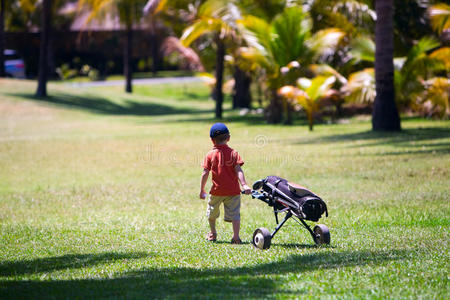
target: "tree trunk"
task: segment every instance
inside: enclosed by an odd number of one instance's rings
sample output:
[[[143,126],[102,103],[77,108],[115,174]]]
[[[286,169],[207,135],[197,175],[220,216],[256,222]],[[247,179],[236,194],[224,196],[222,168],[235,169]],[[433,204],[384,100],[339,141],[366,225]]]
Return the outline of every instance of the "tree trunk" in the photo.
[[[235,70],[233,75],[235,82],[234,86],[233,103],[233,109],[240,108],[250,108],[251,100],[250,86],[251,82],[251,78],[247,75],[245,71],[241,70],[238,66],[235,66]]]
[[[151,37],[151,42],[152,62],[152,73],[155,74],[156,74],[159,69],[159,49],[158,38],[156,34],[152,32]]]
[[[4,39],[4,21],[5,1],[7,0],[0,0],[0,77],[5,77],[5,69],[4,50],[5,46]]]
[[[313,131],[314,119],[313,113],[312,112],[308,112],[307,115],[309,130],[309,131]]]
[[[49,37],[47,54],[47,66],[48,64],[47,73],[48,71],[47,76],[48,78],[52,78],[56,72],[55,60],[54,51],[54,35],[50,36]]]
[[[225,49],[225,45],[223,40],[218,36],[216,40],[217,47],[216,60],[216,77],[215,96],[216,106],[215,110],[215,114],[216,118],[221,119],[222,117],[223,89],[222,91],[223,81],[224,63]]]
[[[278,95],[276,89],[272,89],[271,92],[270,103],[266,109],[265,114],[267,122],[271,124],[277,124],[281,122],[282,120],[283,109],[283,105],[282,101]]]
[[[131,25],[126,27],[126,38],[124,50],[124,74],[126,83],[125,90],[128,93],[132,93],[132,42],[133,36],[132,27]]]
[[[372,118],[372,128],[376,131],[397,131],[401,129],[399,115],[395,101],[394,77],[393,56],[393,4],[393,0],[376,0],[376,10],[377,18],[376,22],[375,39],[376,44],[375,59],[376,93],[376,97],[374,103]]]
[[[47,83],[48,67],[48,51],[50,35],[51,21],[51,0],[43,0],[43,12],[41,16],[41,30],[40,45],[39,62],[38,85],[36,93],[36,97],[47,97],[47,91],[46,87]]]
[[[262,107],[263,105],[263,93],[261,84],[259,82],[256,84],[257,88],[257,98],[258,96],[257,100],[259,107]]]
[[[286,119],[285,117],[284,124],[287,125],[291,125],[293,124],[292,113],[293,108],[292,107],[290,103],[285,99],[283,101],[284,111],[285,109],[285,113]]]

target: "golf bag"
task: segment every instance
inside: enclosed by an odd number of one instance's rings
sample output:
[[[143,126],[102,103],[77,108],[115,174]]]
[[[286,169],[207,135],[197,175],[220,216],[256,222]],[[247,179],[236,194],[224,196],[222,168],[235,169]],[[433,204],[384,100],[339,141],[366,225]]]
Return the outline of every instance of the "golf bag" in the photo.
[[[325,203],[320,197],[303,187],[290,183],[285,179],[275,176],[269,176],[263,179],[262,190],[273,197],[269,197],[274,200],[271,204],[278,211],[290,210],[299,218],[316,222],[320,219],[324,212],[328,217],[327,207]]]

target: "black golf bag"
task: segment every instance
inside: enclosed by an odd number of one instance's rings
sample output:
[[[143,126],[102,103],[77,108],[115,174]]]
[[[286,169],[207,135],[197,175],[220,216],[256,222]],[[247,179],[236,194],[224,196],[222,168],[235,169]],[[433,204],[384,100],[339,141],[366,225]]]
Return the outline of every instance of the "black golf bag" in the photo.
[[[282,211],[286,209],[292,209],[294,214],[303,219],[317,222],[321,217],[324,212],[328,216],[327,206],[321,198],[305,188],[291,184],[285,179],[275,176],[268,176],[263,181],[262,190],[271,195],[274,200],[273,204],[277,210]]]

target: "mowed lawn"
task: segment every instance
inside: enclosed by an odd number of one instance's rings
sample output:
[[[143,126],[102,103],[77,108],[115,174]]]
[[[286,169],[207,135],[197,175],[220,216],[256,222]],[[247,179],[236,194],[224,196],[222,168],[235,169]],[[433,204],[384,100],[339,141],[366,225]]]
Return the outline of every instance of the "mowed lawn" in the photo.
[[[331,246],[316,247],[306,230],[290,220],[278,233],[267,251],[255,250],[250,243],[253,232],[258,227],[274,228],[273,213],[268,205],[243,195],[241,212],[243,245],[230,245],[231,225],[218,221],[218,242],[210,243],[203,240],[208,228],[205,213],[206,203],[198,198],[201,160],[211,146],[208,135],[213,119],[214,103],[208,99],[209,89],[198,83],[137,86],[133,95],[123,93],[123,87],[87,88],[57,84],[49,85],[50,99],[34,99],[35,82],[0,79],[0,299],[103,298],[394,298],[449,299],[450,151],[450,122],[404,118],[401,133],[372,133],[369,118],[353,118],[339,124],[318,124],[311,133],[300,119],[294,126],[273,126],[264,124],[258,115],[241,118],[226,105],[225,119],[231,131],[231,144],[245,159],[244,171],[249,182],[271,175],[278,175],[308,187],[322,197],[328,204],[330,217],[319,220],[331,229]]]

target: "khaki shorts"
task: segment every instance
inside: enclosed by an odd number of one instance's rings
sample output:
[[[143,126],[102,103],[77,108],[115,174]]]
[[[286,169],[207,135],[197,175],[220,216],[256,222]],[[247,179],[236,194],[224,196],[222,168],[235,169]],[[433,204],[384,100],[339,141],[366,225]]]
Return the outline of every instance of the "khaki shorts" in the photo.
[[[219,196],[209,195],[209,197],[206,214],[209,220],[215,220],[219,217],[220,213],[220,206],[223,202],[225,212],[224,217],[224,221],[231,222],[236,220],[240,220],[240,195],[228,196]]]

